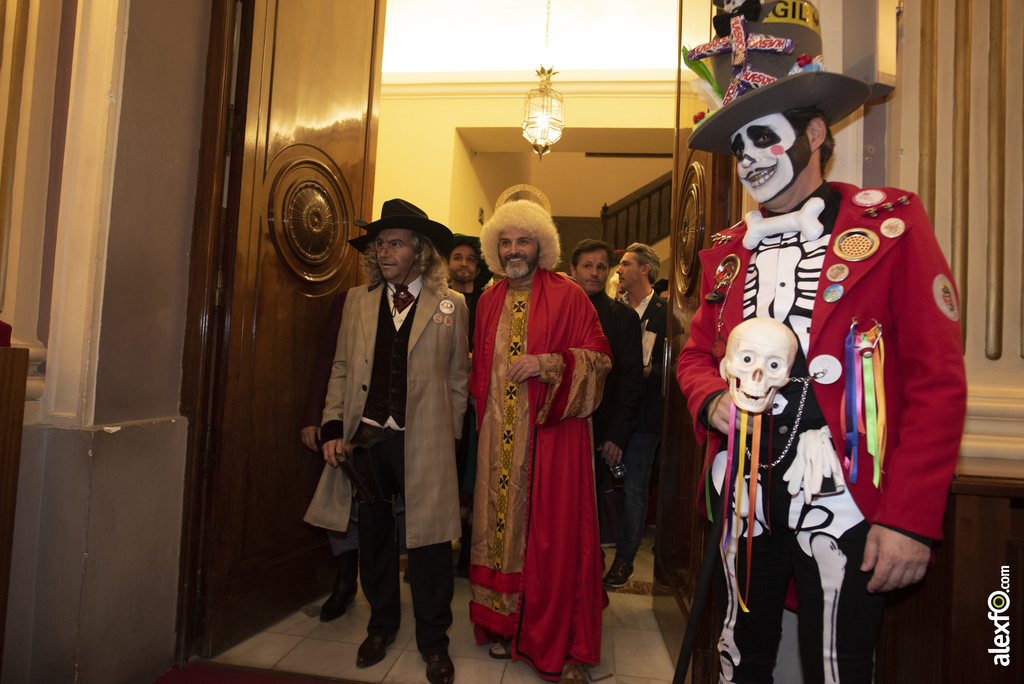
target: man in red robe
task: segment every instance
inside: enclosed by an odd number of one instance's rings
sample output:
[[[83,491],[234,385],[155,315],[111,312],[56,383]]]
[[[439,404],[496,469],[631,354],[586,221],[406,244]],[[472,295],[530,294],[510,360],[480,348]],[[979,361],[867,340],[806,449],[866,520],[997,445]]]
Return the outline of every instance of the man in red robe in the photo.
[[[596,312],[583,290],[569,278],[551,271],[559,259],[558,234],[546,210],[527,200],[503,204],[481,231],[483,256],[493,271],[508,276],[482,294],[478,304],[470,392],[475,403],[480,431],[470,571],[473,595],[469,611],[480,643],[497,642],[491,657],[524,659],[544,680],[577,681],[586,677],[580,666],[600,661],[603,562],[599,547],[594,480],[590,415],[600,402],[605,378],[611,367],[611,353]]]

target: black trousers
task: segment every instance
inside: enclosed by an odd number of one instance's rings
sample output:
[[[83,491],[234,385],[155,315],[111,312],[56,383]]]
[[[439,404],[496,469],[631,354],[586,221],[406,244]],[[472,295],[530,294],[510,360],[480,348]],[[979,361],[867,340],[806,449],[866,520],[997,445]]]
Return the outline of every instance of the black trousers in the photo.
[[[396,633],[400,627],[401,613],[398,528],[392,501],[385,501],[370,505],[359,504],[360,577],[361,585],[371,608],[371,616],[367,629],[368,635],[387,636]],[[449,640],[447,632],[453,621],[451,606],[454,580],[451,541],[408,550],[408,572],[415,616],[417,645],[423,655],[432,655],[447,652]],[[395,492],[404,496],[404,432],[397,432],[394,436],[371,447],[371,455],[379,460]]]
[[[798,638],[805,684],[832,682],[871,684],[873,676],[873,656],[876,637],[884,606],[884,595],[867,593],[866,587],[871,575],[860,570],[869,523],[862,521],[836,539],[825,535],[812,535],[811,544],[817,559],[802,551],[794,531],[776,528],[774,533],[755,536],[752,543],[752,559],[747,613],[740,610],[735,599],[735,588],[719,564],[714,583],[715,597],[724,630],[732,630],[732,635],[719,643],[724,680],[739,684],[771,682],[781,633],[782,612],[790,579],[795,578],[798,607]],[[740,537],[736,559],[736,580],[741,594],[746,590],[746,537]],[[733,662],[733,653],[740,656]]]

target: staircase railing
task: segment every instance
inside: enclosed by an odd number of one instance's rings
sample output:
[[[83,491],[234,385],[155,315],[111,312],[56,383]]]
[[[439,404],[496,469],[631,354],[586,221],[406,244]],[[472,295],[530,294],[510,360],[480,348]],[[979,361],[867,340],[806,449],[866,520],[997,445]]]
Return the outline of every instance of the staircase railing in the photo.
[[[670,235],[671,200],[672,196],[672,173],[669,172],[612,204],[603,206],[601,216],[603,228],[603,240],[609,243],[616,249],[623,249],[633,242],[639,242],[651,245]]]

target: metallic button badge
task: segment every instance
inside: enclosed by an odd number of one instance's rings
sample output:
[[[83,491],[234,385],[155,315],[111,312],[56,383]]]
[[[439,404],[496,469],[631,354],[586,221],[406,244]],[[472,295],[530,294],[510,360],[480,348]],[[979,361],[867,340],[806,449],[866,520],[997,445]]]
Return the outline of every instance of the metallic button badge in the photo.
[[[880,204],[885,201],[887,196],[882,190],[876,189],[864,189],[857,193],[852,199],[853,203],[862,207],[872,207]]]
[[[844,287],[840,284],[836,283],[826,288],[823,294],[823,299],[827,302],[832,303],[837,301],[844,295]]]
[[[836,239],[833,245],[833,252],[843,260],[853,262],[862,261],[872,256],[877,250],[879,246],[879,239],[872,231],[862,228],[854,228],[843,232]]]
[[[827,279],[832,282],[840,282],[846,279],[849,274],[849,268],[844,264],[835,264],[828,269],[826,273]]]
[[[898,218],[890,218],[883,222],[880,228],[882,235],[888,238],[894,238],[898,237],[904,233],[906,229],[905,222]]]
[[[740,269],[740,261],[738,256],[734,254],[728,254],[720,263],[716,270],[714,277],[715,285],[713,291],[708,293],[705,298],[708,302],[713,304],[718,303],[724,300],[724,296],[721,291],[729,286],[736,277]]]

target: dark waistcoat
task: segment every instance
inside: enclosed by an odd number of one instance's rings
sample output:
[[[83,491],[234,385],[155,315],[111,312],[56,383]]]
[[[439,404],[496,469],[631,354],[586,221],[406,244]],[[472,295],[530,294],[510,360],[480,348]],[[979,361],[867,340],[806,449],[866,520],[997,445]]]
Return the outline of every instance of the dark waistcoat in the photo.
[[[387,421],[389,416],[394,418],[399,427],[404,428],[407,393],[408,344],[417,301],[410,305],[410,310],[401,327],[396,331],[391,311],[388,290],[383,287],[375,343],[374,359],[369,391],[363,416],[383,426]]]

